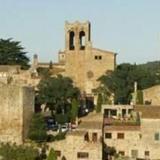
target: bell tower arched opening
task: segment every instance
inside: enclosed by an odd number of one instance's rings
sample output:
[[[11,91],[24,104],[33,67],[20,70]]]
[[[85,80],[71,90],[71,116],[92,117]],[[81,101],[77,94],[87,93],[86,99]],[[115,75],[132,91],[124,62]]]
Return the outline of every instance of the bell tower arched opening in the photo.
[[[85,47],[86,41],[85,43],[86,39],[85,32],[83,31],[82,30],[79,34],[80,48],[80,50],[84,50],[85,48]]]
[[[74,50],[75,48],[75,33],[72,31],[70,31],[69,34],[69,48],[70,50]]]

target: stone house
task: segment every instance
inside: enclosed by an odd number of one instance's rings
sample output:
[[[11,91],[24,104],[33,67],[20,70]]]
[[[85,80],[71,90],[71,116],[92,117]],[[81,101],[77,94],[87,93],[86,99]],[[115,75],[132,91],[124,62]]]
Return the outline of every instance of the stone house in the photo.
[[[160,146],[160,106],[133,106],[133,112],[138,113],[135,115],[139,115],[137,120],[133,119],[119,119],[119,120],[111,118],[108,117],[104,119],[104,136],[103,134],[105,144],[108,146],[113,147],[117,150],[115,151],[125,157],[129,157],[133,159],[145,159],[156,160],[160,159],[160,154],[159,150]]]
[[[54,142],[48,145],[52,148],[53,147],[57,154],[58,158],[58,160],[72,160],[70,159],[76,160],[80,160],[84,159],[91,160],[102,160],[102,126],[103,118],[102,114],[92,114],[82,119],[81,118],[81,122],[77,129],[74,131],[69,131],[66,136],[66,139],[61,141]]]

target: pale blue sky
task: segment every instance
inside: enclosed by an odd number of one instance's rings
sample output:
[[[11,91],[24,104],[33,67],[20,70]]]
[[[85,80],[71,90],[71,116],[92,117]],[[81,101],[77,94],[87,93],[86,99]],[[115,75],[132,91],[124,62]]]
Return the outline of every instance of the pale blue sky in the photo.
[[[118,63],[126,62],[137,63],[143,63],[149,61],[160,60],[160,0],[0,0],[0,38],[14,38],[14,40],[22,41],[22,45],[24,46],[31,57],[34,53],[38,54],[41,61],[57,60],[57,56],[58,50],[64,49],[64,26],[65,20],[72,21],[78,20],[83,21],[89,20],[91,23],[92,31],[92,35],[91,35],[93,46],[99,48],[113,51],[118,53],[117,59]]]

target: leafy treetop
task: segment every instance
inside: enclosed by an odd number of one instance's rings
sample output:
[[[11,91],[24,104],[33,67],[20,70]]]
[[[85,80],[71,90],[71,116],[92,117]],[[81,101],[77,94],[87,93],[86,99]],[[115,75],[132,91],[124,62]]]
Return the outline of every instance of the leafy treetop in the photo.
[[[20,65],[22,69],[27,69],[29,67],[28,62],[29,64],[29,59],[26,55],[26,52],[25,52],[23,47],[21,46],[20,42],[16,41],[14,41],[10,38],[11,39],[0,39],[0,65]]]
[[[99,80],[104,88],[108,88],[108,90],[112,93],[114,93],[115,103],[126,104],[130,103],[131,98],[131,94],[134,90],[134,82],[136,81],[138,84],[138,88],[139,90],[143,90],[144,89],[160,83],[160,74],[159,69],[160,65],[153,70],[147,65],[139,65],[133,64],[133,65],[128,63],[125,63],[118,65],[114,72],[107,73],[98,79]],[[150,65],[153,69],[153,67],[150,63]]]

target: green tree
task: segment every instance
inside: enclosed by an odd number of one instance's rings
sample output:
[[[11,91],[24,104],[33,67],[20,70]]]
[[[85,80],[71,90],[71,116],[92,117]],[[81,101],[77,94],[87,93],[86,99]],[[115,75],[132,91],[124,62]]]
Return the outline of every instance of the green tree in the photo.
[[[111,93],[106,85],[102,85],[93,90],[93,92],[97,95],[101,94],[102,98],[102,104],[111,104],[111,98],[110,100]]]
[[[131,94],[134,90],[134,82],[136,81],[138,84],[138,89],[141,90],[152,86],[160,83],[159,77],[155,74],[157,74],[157,72],[153,72],[143,65],[139,65],[133,64],[125,63],[117,66],[117,67],[114,72],[107,73],[99,78],[100,83],[101,81],[101,86],[108,88],[111,93],[114,93],[115,103],[125,104],[129,104],[131,100]]]
[[[40,68],[37,68],[38,75],[43,79],[45,79],[49,77],[50,77],[50,72],[48,68],[38,67]]]
[[[69,115],[70,117],[69,113],[70,112],[66,113],[55,113],[54,117],[55,115],[55,119],[58,123],[59,124],[63,124],[68,122],[70,118]]]
[[[49,69],[53,69],[53,62],[51,60],[49,64]]]
[[[26,55],[26,52],[25,52],[23,47],[21,46],[20,42],[16,41],[11,40],[13,39],[9,39],[3,40],[5,39],[0,39],[0,65],[20,65],[22,69],[27,69],[29,67],[28,62],[29,64],[29,59]]]
[[[31,122],[29,131],[28,136],[31,140],[33,140],[37,142],[45,141],[47,137],[46,128],[46,126],[44,118],[40,113],[37,113],[33,115],[32,120]]]
[[[137,93],[137,97],[136,104],[138,104],[142,105],[143,103],[143,94],[142,90],[138,90]]]
[[[79,105],[78,101],[74,98],[72,101],[71,106],[71,111],[70,115],[71,121],[73,121],[74,122],[78,116]]]
[[[37,97],[38,101],[42,104],[46,104],[46,105],[51,111],[51,112],[53,116],[54,112],[59,113],[57,114],[61,113],[63,114],[69,111],[70,104],[72,99],[75,98],[77,98],[79,95],[79,89],[73,86],[73,83],[71,79],[67,77],[64,77],[60,75],[56,76],[58,77],[50,77],[41,80],[38,86],[38,93]]]
[[[21,145],[19,146],[15,144],[11,145],[7,143],[8,144],[0,144],[0,155],[2,158],[2,160],[35,160],[39,158],[39,154],[38,150],[34,148],[29,146],[25,146]]]
[[[57,160],[56,152],[55,152],[53,148],[52,147],[47,158],[47,160]]]
[[[99,113],[101,112],[102,106],[102,95],[100,94],[98,94],[98,96],[96,108],[96,112]]]

